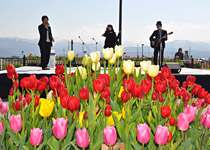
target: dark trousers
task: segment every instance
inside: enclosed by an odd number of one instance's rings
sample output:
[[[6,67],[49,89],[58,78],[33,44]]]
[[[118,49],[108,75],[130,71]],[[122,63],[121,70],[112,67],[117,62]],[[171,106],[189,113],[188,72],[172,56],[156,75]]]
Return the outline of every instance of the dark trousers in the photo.
[[[39,45],[41,54],[41,65],[42,69],[46,68],[49,62],[49,60],[51,49],[51,44],[46,42],[45,44]]]
[[[160,53],[160,49],[160,47],[156,47],[155,49],[154,47],[154,65],[157,65],[158,51]],[[163,63],[164,49],[163,47],[161,54],[160,54],[159,55],[159,66],[161,67]],[[160,62],[160,57],[161,57],[161,61]],[[161,55],[161,56],[160,56],[160,55]]]

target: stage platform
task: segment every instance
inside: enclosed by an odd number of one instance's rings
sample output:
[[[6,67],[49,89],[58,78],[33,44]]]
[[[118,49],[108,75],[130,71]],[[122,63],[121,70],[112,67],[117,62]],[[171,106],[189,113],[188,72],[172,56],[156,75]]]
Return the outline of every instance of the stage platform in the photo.
[[[210,92],[210,70],[193,69],[189,68],[182,68],[180,74],[175,74],[176,77],[180,82],[182,85],[182,82],[186,80],[186,78],[188,75],[192,75],[196,77],[196,83],[201,84],[206,90]],[[21,79],[30,75],[31,74],[35,74],[39,80],[43,75],[44,76],[50,77],[51,75],[55,74],[55,69],[46,70],[42,70],[41,67],[37,67],[26,66],[22,67],[16,68],[17,73],[19,74],[19,78]],[[4,99],[7,98],[10,89],[12,85],[12,81],[7,78],[7,72],[5,69],[4,71],[0,71],[0,97]],[[75,72],[76,68],[77,67],[72,67],[70,71]],[[103,67],[101,70],[101,73],[105,72],[104,71]],[[144,72],[141,73],[144,74]]]

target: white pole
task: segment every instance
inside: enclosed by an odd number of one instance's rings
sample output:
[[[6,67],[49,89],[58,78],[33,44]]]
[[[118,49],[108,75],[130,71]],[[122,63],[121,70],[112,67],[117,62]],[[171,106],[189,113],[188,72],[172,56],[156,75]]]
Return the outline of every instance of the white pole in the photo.
[[[0,59],[1,65],[1,71],[2,69],[2,59]]]

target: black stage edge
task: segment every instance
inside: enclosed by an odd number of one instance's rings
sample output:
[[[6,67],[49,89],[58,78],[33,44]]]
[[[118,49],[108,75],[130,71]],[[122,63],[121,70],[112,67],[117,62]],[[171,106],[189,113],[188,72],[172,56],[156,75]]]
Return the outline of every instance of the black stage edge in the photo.
[[[7,78],[7,74],[0,74],[0,98],[4,99],[5,101],[8,97],[10,89],[12,86],[12,82],[11,80]],[[206,90],[210,92],[210,75],[192,75],[196,77],[196,83],[202,85],[202,87],[206,89]],[[186,79],[188,75],[179,74],[175,74],[176,79],[180,81],[180,86],[181,86],[183,81],[186,81]],[[56,74],[36,74],[37,79],[39,79],[44,76],[49,77]],[[19,80],[30,75],[31,74],[19,74]]]

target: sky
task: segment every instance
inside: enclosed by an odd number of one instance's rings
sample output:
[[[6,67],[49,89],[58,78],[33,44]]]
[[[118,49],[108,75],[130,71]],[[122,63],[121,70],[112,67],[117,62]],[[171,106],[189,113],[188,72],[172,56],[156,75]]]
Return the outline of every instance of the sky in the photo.
[[[86,42],[93,42],[92,38],[94,38],[98,41],[104,41],[104,37],[101,36],[105,30],[107,24],[112,24],[116,32],[118,32],[119,14],[119,0],[40,0],[0,0],[0,37],[16,37],[30,39],[39,39],[38,29],[38,25],[41,24],[41,16],[46,14],[49,18],[49,22],[52,28],[54,38],[57,41],[64,39],[70,40],[79,41],[78,36],[80,36]],[[156,28],[155,24],[159,20],[161,20],[163,24],[163,28],[169,32],[173,30],[174,34],[170,36],[168,41],[179,40],[187,40],[199,42],[210,42],[210,16],[209,18],[210,10],[209,8],[210,4],[210,0],[178,0],[174,1],[168,0],[123,0],[123,27],[122,31],[123,39],[123,44],[126,46],[133,46],[137,44],[149,44],[149,37]]]

